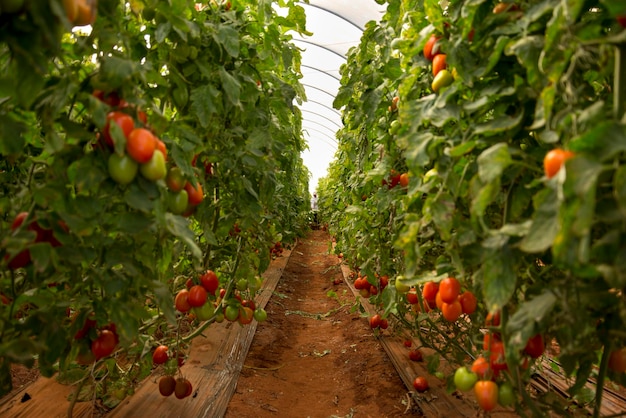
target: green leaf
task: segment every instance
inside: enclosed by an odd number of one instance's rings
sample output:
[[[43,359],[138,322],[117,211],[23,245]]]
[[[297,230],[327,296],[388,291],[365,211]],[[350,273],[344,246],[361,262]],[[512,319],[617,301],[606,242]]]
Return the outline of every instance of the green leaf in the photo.
[[[427,199],[424,208],[424,213],[431,217],[437,228],[441,238],[445,241],[449,241],[453,224],[455,205],[453,198],[447,194],[443,193],[438,195],[433,199]]]
[[[170,213],[166,213],[165,218],[165,226],[170,233],[183,241],[191,252],[193,256],[199,260],[202,258],[202,252],[196,243],[194,233],[189,229],[187,221],[184,217],[174,215]]]
[[[192,90],[191,95],[191,109],[197,118],[203,128],[205,128],[209,126],[211,120],[211,116],[218,111],[215,104],[214,100],[219,96],[219,92],[212,85],[208,84],[207,85],[203,85]]]
[[[108,88],[112,90],[123,87],[129,81],[136,70],[136,63],[132,60],[116,57],[118,56],[106,56],[102,58],[101,69],[101,77],[106,80]]]
[[[480,179],[485,183],[488,183],[501,176],[505,168],[507,168],[512,162],[512,160],[506,143],[498,143],[487,149],[481,153],[477,160],[478,164],[478,171]]]
[[[570,140],[570,149],[578,153],[587,153],[594,156],[597,161],[605,162],[613,158],[616,154],[626,151],[626,126],[613,121],[607,121],[598,124],[579,136]]]
[[[613,178],[613,187],[615,198],[620,209],[623,215],[626,216],[626,165],[621,165],[616,171]]]
[[[239,33],[234,27],[227,25],[220,25],[214,37],[217,42],[221,44],[221,45],[231,57],[236,58],[239,56],[240,46]]]
[[[520,244],[520,250],[530,253],[536,253],[545,251],[551,246],[559,231],[559,222],[558,217],[559,201],[555,190],[551,189],[544,189],[535,196],[535,206],[537,206],[528,235],[524,238]]]
[[[240,99],[241,85],[237,79],[230,74],[221,66],[219,72],[223,90],[227,97],[233,106],[241,106]]]
[[[513,262],[514,258],[508,246],[505,246],[497,251],[486,254],[479,275],[479,279],[482,284],[484,298],[488,312],[494,312],[499,310],[508,303],[516,288],[517,278]]]
[[[518,355],[517,353],[523,349],[530,338],[540,332],[543,320],[551,314],[556,304],[557,300],[556,296],[549,290],[544,290],[541,294],[521,304],[516,312],[511,316],[506,325],[507,334],[509,334],[508,343],[506,347],[507,351],[507,358],[513,355]]]
[[[8,115],[0,115],[0,154],[7,156],[14,154],[18,154],[22,152],[25,145],[25,141],[23,135],[27,130],[27,125],[17,121]]]

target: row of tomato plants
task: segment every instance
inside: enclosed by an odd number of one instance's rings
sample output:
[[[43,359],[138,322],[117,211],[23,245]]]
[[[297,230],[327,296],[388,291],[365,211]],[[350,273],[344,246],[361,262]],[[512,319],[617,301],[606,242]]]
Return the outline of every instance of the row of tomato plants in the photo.
[[[381,292],[360,291],[379,305],[383,319],[393,314],[427,346],[439,352],[428,364],[435,373],[440,355],[460,369],[446,378],[450,389],[474,390],[482,410],[495,408],[500,390],[502,403],[525,415],[567,411],[575,405],[557,400],[552,396],[530,396],[529,380],[544,367],[553,367],[566,377],[573,400],[600,415],[604,383],[624,385],[626,365],[626,313],[623,257],[625,200],[624,183],[626,132],[623,116],[624,55],[626,6],[607,1],[454,1],[390,0],[381,22],[367,24],[360,46],[351,52],[342,70],[342,85],[334,105],[343,112],[344,127],[338,132],[339,148],[328,175],[318,186],[320,213],[349,264]],[[466,310],[459,297],[469,292],[477,300],[476,308]],[[378,279],[384,275],[394,284],[381,289]],[[597,387],[587,387],[588,378],[596,379]],[[545,354],[556,360],[544,363]]]
[[[226,319],[246,325],[254,318],[264,321],[265,313],[254,306],[254,297],[261,284],[260,276],[276,255],[306,229],[308,176],[299,154],[305,145],[300,131],[301,117],[293,102],[304,98],[299,79],[300,52],[288,42],[287,30],[304,31],[304,10],[293,1],[196,2],[184,0],[125,2],[114,0],[63,0],[32,2],[14,0],[0,3],[0,184],[1,241],[0,290],[0,394],[11,390],[10,368],[13,363],[36,364],[44,376],[60,372],[66,382],[80,383],[80,398],[102,397],[108,407],[117,404],[157,364],[164,363],[163,373],[173,378],[176,395],[183,398],[190,388],[180,370],[192,339],[213,323]]]

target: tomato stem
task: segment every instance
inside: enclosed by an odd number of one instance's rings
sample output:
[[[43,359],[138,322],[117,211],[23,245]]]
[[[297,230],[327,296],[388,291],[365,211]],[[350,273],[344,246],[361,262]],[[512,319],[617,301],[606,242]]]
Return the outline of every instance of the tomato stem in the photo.
[[[618,120],[622,120],[626,112],[626,44],[622,43],[615,46],[615,63],[614,86],[614,112],[615,116]]]
[[[599,367],[597,380],[596,383],[596,392],[594,409],[593,418],[599,418],[601,411],[601,405],[603,393],[605,377],[607,373],[609,360],[612,349],[610,342],[605,345]]]

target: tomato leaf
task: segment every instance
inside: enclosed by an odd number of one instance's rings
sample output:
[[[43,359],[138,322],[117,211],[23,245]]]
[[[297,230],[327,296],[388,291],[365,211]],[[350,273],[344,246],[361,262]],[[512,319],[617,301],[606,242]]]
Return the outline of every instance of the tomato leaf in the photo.
[[[553,292],[546,289],[539,295],[531,299],[520,304],[517,310],[509,319],[506,324],[506,332],[509,336],[505,346],[507,359],[518,358],[520,352],[525,346],[527,342],[531,337],[540,332],[542,328],[541,324],[551,313],[554,309],[557,301],[557,298]]]
[[[506,143],[498,143],[487,149],[481,153],[477,160],[478,164],[478,174],[483,183],[488,183],[501,176],[505,168],[507,168],[512,162],[512,160]]]
[[[559,207],[556,191],[552,189],[544,189],[534,197],[536,209],[528,235],[524,238],[520,244],[520,250],[531,253],[538,253],[547,250],[552,244],[559,231],[558,211]]]
[[[231,57],[236,58],[239,56],[240,45],[239,38],[239,34],[237,30],[233,27],[229,25],[219,25],[217,32],[214,34],[214,38],[226,51]]]
[[[192,90],[191,95],[191,109],[200,123],[201,126],[205,128],[209,126],[211,119],[211,115],[217,112],[217,108],[214,99],[219,98],[219,91],[213,86],[209,84],[205,84]]]
[[[221,86],[226,94],[226,96],[229,100],[233,106],[240,106],[240,99],[241,85],[239,81],[225,70],[223,67],[220,67],[219,72],[221,82]]]
[[[514,258],[508,245],[505,245],[496,251],[486,252],[482,267],[475,274],[474,280],[482,284],[483,294],[486,305],[489,312],[495,312],[499,310],[508,303],[516,288],[517,278],[513,262]]]
[[[195,241],[195,235],[188,227],[186,219],[180,216],[177,216],[170,213],[166,213],[165,218],[165,226],[170,233],[179,238],[184,242],[195,258],[201,259],[202,253]]]

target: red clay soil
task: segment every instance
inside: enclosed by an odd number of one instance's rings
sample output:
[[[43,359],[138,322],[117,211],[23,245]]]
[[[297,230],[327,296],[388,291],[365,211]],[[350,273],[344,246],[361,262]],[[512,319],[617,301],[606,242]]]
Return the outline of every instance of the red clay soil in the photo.
[[[309,236],[301,240],[294,250],[274,294],[266,306],[268,320],[258,326],[233,396],[226,412],[226,418],[261,417],[413,417],[421,415],[409,399],[408,391],[385,352],[364,319],[360,317],[358,311],[352,312],[354,298],[341,278],[340,259],[328,253],[330,238],[325,231],[313,231]]]

